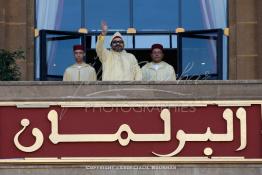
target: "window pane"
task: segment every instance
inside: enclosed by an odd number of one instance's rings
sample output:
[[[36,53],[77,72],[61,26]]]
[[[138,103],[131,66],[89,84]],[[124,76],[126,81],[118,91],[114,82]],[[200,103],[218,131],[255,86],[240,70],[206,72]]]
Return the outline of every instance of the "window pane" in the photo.
[[[64,1],[58,0],[37,0],[36,3],[36,12],[37,28],[41,30],[42,29],[55,30],[76,31],[80,28],[81,24],[81,1],[79,0],[62,0]]]
[[[130,17],[129,12],[130,14],[129,7],[129,0],[86,0],[86,16],[87,28],[90,30],[99,30],[100,28],[101,21],[104,20],[107,22],[110,29],[120,30],[121,29],[127,30],[129,28],[130,24]]]
[[[172,35],[172,48],[177,48],[177,35]]]
[[[195,38],[183,38],[182,59],[182,71],[184,76],[201,75],[212,74],[216,74],[217,72],[217,61],[216,44],[216,40],[199,39]]]
[[[167,30],[174,30],[177,28],[178,24],[178,0],[134,0],[134,27],[139,30],[149,29],[162,30],[160,29]]]
[[[227,80],[228,78],[228,39],[225,35],[223,38],[223,80]]]
[[[48,71],[48,75],[63,75],[64,72],[67,67],[75,63],[72,47],[76,44],[80,44],[80,39],[69,39],[71,40],[53,41],[48,41],[47,44],[47,59]]]
[[[78,31],[81,26],[81,0],[64,0],[63,3],[63,11],[62,15],[61,24],[60,30],[71,31]],[[62,8],[60,5],[59,9]]]
[[[182,0],[182,16],[182,26],[187,30],[201,30],[208,29],[221,28],[225,28],[227,25],[227,0]]]
[[[168,34],[167,36],[159,35],[157,36],[136,36],[136,48],[151,48],[152,45],[156,43],[162,44],[164,48],[170,48],[170,44],[169,39],[170,41]]]

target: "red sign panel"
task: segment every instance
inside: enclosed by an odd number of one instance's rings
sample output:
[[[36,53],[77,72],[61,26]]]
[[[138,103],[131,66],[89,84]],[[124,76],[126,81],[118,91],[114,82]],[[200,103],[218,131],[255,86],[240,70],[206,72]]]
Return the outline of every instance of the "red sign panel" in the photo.
[[[35,158],[42,157],[114,157],[207,157],[243,157],[247,159],[262,159],[261,116],[261,105],[253,105],[240,107],[209,105],[200,107],[126,107],[91,107],[87,108],[81,107],[67,108],[59,106],[54,106],[47,108],[18,108],[15,106],[4,106],[0,107],[0,159],[9,159],[31,157]]]

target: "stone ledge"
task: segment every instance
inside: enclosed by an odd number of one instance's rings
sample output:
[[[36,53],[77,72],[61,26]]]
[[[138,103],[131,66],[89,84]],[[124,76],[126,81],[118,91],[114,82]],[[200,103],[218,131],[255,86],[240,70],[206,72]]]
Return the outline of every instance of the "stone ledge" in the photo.
[[[240,81],[184,81],[162,82],[0,82],[0,101],[78,101],[111,100],[185,100],[189,100],[193,101],[198,100],[262,100],[262,81],[258,80],[244,80]]]
[[[235,85],[240,84],[262,84],[262,80],[202,80],[198,81],[194,80],[178,80],[176,81],[147,81],[149,82],[143,81],[131,81],[133,82],[127,81],[120,81],[122,82],[116,81],[100,81],[80,82],[71,82],[51,81],[0,81],[0,86],[19,86],[38,85],[167,85],[165,84],[172,85],[188,85],[209,84],[213,85],[226,84],[231,84]]]
[[[240,175],[261,175],[262,170],[261,166],[247,165],[211,165],[207,164],[199,165],[194,164],[190,165],[183,165],[169,164],[165,165],[159,164],[155,164],[151,165],[147,164],[141,165],[105,165],[85,164],[87,165],[76,166],[72,165],[62,166],[40,166],[36,165],[24,166],[12,166],[0,167],[0,173],[8,175],[11,174],[50,174],[63,175],[68,174],[72,175],[81,174],[95,174],[99,175],[106,174],[118,175],[149,174],[156,174],[175,175],[173,174],[186,175],[190,174],[199,175],[219,175],[223,174]],[[146,169],[146,167],[160,167],[157,169]],[[128,166],[129,169],[120,169],[116,167],[123,167]],[[172,167],[169,169],[164,167],[167,166]]]

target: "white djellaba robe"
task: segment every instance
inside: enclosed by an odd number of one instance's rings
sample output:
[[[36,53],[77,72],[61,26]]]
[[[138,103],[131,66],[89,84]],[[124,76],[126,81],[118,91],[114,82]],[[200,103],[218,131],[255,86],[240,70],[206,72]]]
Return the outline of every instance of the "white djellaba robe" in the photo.
[[[79,64],[75,64],[67,68],[64,73],[63,80],[64,81],[96,81],[97,79],[97,77],[95,69],[91,66],[85,63]]]
[[[163,61],[159,63],[157,63],[151,62],[146,64],[146,65],[142,67],[142,76],[144,81],[172,81],[176,80],[176,74],[174,69],[173,66],[169,65],[169,64]]]
[[[141,70],[138,64],[137,60],[133,54],[128,53],[124,50],[121,52],[116,52],[111,49],[109,50],[104,47],[104,43],[105,37],[106,36],[100,35],[97,42],[96,47],[96,51],[99,58],[102,63],[103,72],[102,76],[102,80],[105,81],[137,81],[142,80],[142,75]],[[117,36],[122,38],[123,39],[120,33],[116,32],[113,36],[111,40]]]

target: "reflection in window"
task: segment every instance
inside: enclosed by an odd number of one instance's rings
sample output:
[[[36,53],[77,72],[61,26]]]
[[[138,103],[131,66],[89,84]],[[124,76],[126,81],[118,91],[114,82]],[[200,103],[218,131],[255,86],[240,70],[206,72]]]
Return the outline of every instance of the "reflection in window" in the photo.
[[[71,40],[55,41],[48,41],[47,44],[47,61],[48,69],[47,67],[48,73],[48,75],[63,75],[65,69],[75,63],[75,61],[72,48],[74,46],[72,45],[80,44],[80,39],[69,39]]]
[[[36,15],[37,27],[40,31],[42,29],[55,30],[74,31],[78,31],[81,25],[81,11],[80,9],[81,5],[81,1],[79,0],[36,0]]]
[[[176,35],[172,35],[172,48],[177,48],[177,36]]]
[[[133,10],[134,18],[134,27],[138,29],[139,30],[174,30],[178,27],[178,0],[133,0],[134,5],[133,3],[134,12]]]
[[[187,76],[199,75],[212,74],[217,74],[217,64],[216,45],[216,41],[214,40],[199,39],[193,38],[183,38],[183,46],[182,53],[183,57],[182,66],[183,74]]]
[[[91,30],[96,30],[100,29],[100,24],[102,20],[106,20],[108,24],[110,29],[115,29],[119,30],[122,29],[126,30],[130,25],[130,21],[129,23],[130,17],[129,4],[129,0],[86,0],[86,13],[87,25],[86,27]]]
[[[182,0],[182,10],[181,8],[182,13],[181,15],[182,27],[186,29],[187,30],[201,30],[208,29],[221,28],[225,28],[227,25],[227,0]]]
[[[227,0],[146,0],[83,0],[36,0],[36,14],[37,28],[40,29],[61,30],[70,31],[77,31],[82,26],[84,26],[90,30],[99,30],[101,20],[104,20],[108,22],[110,28],[116,30],[125,30],[130,27],[134,27],[138,30],[174,30],[178,27],[184,27],[187,30],[200,30],[216,28],[223,28],[227,26]],[[179,21],[182,21],[182,26],[180,26]],[[179,4],[180,1],[181,7]]]
[[[158,36],[154,35],[156,36],[136,36],[136,48],[151,48],[152,45],[156,43],[162,44],[164,48],[170,48],[170,42],[169,35],[156,35]]]
[[[63,13],[62,14],[61,25],[60,30],[71,31],[78,31],[81,25],[81,12],[80,8],[81,6],[81,0],[63,0],[63,6],[59,6],[59,9],[62,9]]]

